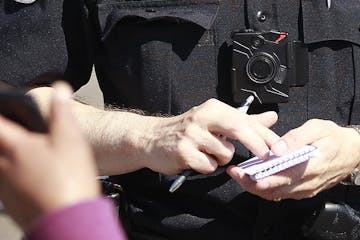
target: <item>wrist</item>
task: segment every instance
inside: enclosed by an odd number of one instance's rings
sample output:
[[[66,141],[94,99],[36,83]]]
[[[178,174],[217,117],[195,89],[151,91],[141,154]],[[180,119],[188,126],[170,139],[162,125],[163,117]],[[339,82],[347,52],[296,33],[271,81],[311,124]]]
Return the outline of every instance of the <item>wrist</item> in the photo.
[[[356,132],[355,137],[354,139],[357,144],[355,148],[359,154],[357,155],[360,155],[360,125],[346,125],[348,126],[344,126],[351,129],[355,132]],[[358,160],[355,168],[360,169],[360,157],[356,160]]]
[[[151,165],[151,161],[156,158],[157,150],[154,151],[154,145],[156,145],[156,133],[160,131],[161,127],[161,123],[163,118],[160,117],[146,116],[130,112],[120,112],[117,117],[119,121],[122,126],[117,125],[117,129],[121,129],[115,138],[119,140],[114,148],[118,151],[117,158],[120,154],[123,162],[126,162],[122,166],[126,168],[124,172],[130,172],[144,168],[149,168],[149,165]],[[126,166],[128,162],[129,164],[131,166]],[[124,123],[124,119],[126,119],[126,123]]]
[[[162,151],[156,147],[158,146],[159,139],[163,138],[158,136],[162,131],[162,126],[163,118],[161,117],[146,116],[146,117],[143,116],[141,127],[138,132],[139,133],[132,136],[134,137],[133,141],[135,142],[136,150],[138,154],[137,158],[140,162],[142,168],[149,168],[153,165],[153,161],[159,157],[158,154]]]
[[[347,185],[360,185],[360,125],[346,125],[345,128],[351,129],[352,133],[353,133],[353,137],[350,138],[353,139],[355,144],[352,148],[353,148],[355,152],[355,156],[358,156],[357,158],[355,157],[356,161],[354,165],[355,166],[352,170],[347,178],[343,181],[340,183]]]
[[[167,135],[170,132],[175,132],[174,126],[176,121],[174,122],[174,118],[170,117],[148,117],[147,121],[147,126],[144,130],[144,135],[142,141],[142,156],[145,157],[143,160],[144,167],[149,168],[153,170],[159,168],[158,164],[162,159],[167,158],[166,153],[166,149],[170,146],[173,139]]]
[[[182,167],[184,163],[184,157],[181,153],[181,150],[179,149],[179,145],[184,138],[184,129],[183,118],[180,114],[179,116],[167,117],[156,117],[151,126],[148,130],[148,141],[144,144],[145,148],[144,151],[146,152],[145,161],[145,166],[153,171],[158,172],[169,175],[174,174],[179,172]]]
[[[150,138],[149,136],[151,127],[153,124],[152,117],[149,117],[125,111],[105,111],[98,120],[92,124],[96,125],[91,129],[99,129],[89,134],[92,144],[95,150],[99,171],[101,175],[113,175],[122,174],[135,171],[145,167],[146,155],[144,152],[146,149],[146,145]]]

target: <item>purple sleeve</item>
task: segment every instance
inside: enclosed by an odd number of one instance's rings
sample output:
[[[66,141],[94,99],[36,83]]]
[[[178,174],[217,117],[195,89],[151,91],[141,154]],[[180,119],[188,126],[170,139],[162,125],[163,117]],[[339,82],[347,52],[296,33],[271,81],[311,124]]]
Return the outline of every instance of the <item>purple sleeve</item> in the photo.
[[[101,239],[112,240],[125,240],[126,237],[121,227],[117,216],[116,215],[113,203],[108,199],[103,197],[97,199],[91,200],[70,206],[45,216],[40,219],[34,224],[27,237],[30,240],[63,240],[67,239],[78,240],[97,240]]]

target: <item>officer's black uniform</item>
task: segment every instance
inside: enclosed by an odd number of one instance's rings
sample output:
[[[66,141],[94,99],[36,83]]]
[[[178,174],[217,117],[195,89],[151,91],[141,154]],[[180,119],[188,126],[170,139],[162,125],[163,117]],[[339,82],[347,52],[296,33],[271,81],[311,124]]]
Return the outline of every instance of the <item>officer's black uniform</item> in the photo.
[[[87,13],[83,2],[79,1],[65,0],[61,1],[55,0],[38,0],[31,4],[24,4],[16,2],[13,0],[0,0],[0,71],[1,75],[0,80],[8,83],[16,87],[47,84],[55,79],[64,78],[72,83],[75,89],[77,89],[86,83],[89,79],[91,73],[93,60],[92,56],[93,48],[91,38],[86,35],[90,34],[88,23]]]
[[[100,75],[100,84],[105,94],[106,101],[119,103],[129,107],[141,108],[151,112],[178,114],[210,98],[214,97],[231,104],[231,32],[249,28],[259,31],[276,30],[288,32],[290,39],[302,40],[308,45],[310,58],[310,80],[306,86],[290,88],[290,103],[276,105],[254,106],[249,110],[256,112],[269,109],[278,111],[280,119],[275,129],[280,135],[312,118],[330,119],[341,124],[355,123],[360,121],[360,74],[360,31],[360,5],[358,1],[334,1],[329,11],[325,1],[297,1],[293,0],[267,1],[117,1],[98,1],[93,13],[98,22],[102,46],[96,61],[96,68]],[[132,223],[130,236],[136,239],[148,239],[154,235],[161,239],[228,239],[235,237],[242,239],[301,239],[302,226],[314,209],[319,207],[323,194],[314,199],[299,201],[268,202],[246,193],[240,194],[236,183],[229,178],[222,168],[212,174],[194,176],[172,195],[167,191],[174,178],[143,170],[117,178],[125,189],[129,204],[127,219]],[[238,146],[238,159],[247,157]]]
[[[360,124],[360,4],[357,0],[333,1],[330,10],[326,6],[326,1],[302,0],[255,0],[251,1],[215,0],[122,1],[118,0],[88,0],[86,9],[79,1],[64,1],[64,11],[58,1],[40,1],[33,5],[14,9],[7,13],[12,16],[29,11],[46,11],[53,3],[61,13],[47,30],[56,29],[56,35],[66,39],[66,44],[57,38],[61,47],[68,49],[68,55],[52,47],[53,40],[49,37],[46,46],[62,56],[55,60],[62,64],[54,70],[63,70],[65,78],[77,87],[83,84],[88,76],[90,63],[94,60],[105,102],[133,108],[140,108],[152,113],[156,112],[178,114],[213,97],[233,105],[230,79],[231,61],[231,33],[236,30],[251,29],[258,31],[276,30],[288,32],[290,39],[303,41],[307,44],[310,61],[310,81],[303,87],[294,87],[290,89],[289,103],[268,105],[253,105],[250,111],[254,113],[266,110],[276,110],[279,114],[279,121],[274,129],[278,134],[282,134],[312,118],[330,119],[340,124]],[[315,209],[319,208],[324,200],[340,200],[359,204],[359,190],[355,188],[349,193],[341,185],[314,198],[300,201],[286,200],[279,203],[269,202],[247,193],[239,194],[239,186],[227,176],[223,167],[212,174],[192,176],[175,194],[169,194],[168,189],[174,178],[144,170],[116,177],[124,188],[128,203],[123,223],[130,224],[129,239],[229,239],[234,237],[242,239],[302,239],[302,228]],[[12,67],[1,64],[2,79],[16,85],[24,85],[30,70],[23,76],[20,66],[14,65],[11,74],[4,75]],[[52,64],[41,64],[40,58],[25,67],[38,73],[33,73],[33,79],[43,71],[53,72]],[[32,54],[39,53],[38,46],[22,49],[20,45],[14,45],[18,55],[28,49],[25,57],[34,58]],[[6,42],[12,43],[10,28],[1,22],[1,36]],[[236,163],[248,157],[248,152],[237,145],[237,153],[232,163]],[[8,62],[14,59],[14,55],[9,54]],[[28,25],[20,24],[21,28],[29,29]],[[1,62],[7,53],[1,52]],[[61,30],[60,22],[64,28],[65,36]],[[25,33],[21,36],[27,39],[29,35]],[[70,4],[75,8],[66,8]]]

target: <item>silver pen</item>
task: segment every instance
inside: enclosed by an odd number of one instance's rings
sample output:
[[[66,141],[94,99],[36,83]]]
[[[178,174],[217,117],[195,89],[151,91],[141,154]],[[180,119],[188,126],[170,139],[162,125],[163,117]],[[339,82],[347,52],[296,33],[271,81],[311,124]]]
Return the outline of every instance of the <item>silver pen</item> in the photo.
[[[187,177],[191,175],[194,171],[195,170],[189,169],[184,171],[179,175],[179,177],[175,179],[175,180],[172,184],[169,189],[169,192],[173,193],[174,192],[184,183]],[[250,95],[245,101],[239,108],[236,108],[241,112],[246,113],[248,110],[251,104],[254,100],[254,96]]]
[[[327,8],[330,9],[331,5],[331,0],[327,0]]]

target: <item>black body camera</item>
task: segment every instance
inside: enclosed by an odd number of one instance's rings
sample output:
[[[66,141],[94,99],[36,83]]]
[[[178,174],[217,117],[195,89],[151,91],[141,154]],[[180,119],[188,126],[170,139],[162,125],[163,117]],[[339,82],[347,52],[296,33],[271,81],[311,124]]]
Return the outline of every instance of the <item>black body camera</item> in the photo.
[[[287,33],[274,31],[264,32],[256,32],[249,30],[245,32],[235,32],[232,37],[233,41],[232,64],[232,82],[233,98],[236,103],[240,103],[250,95],[254,95],[255,99],[260,103],[276,103],[287,102],[289,97],[289,88],[292,86],[303,86],[308,80],[308,54],[305,45],[298,41],[289,42]]]

